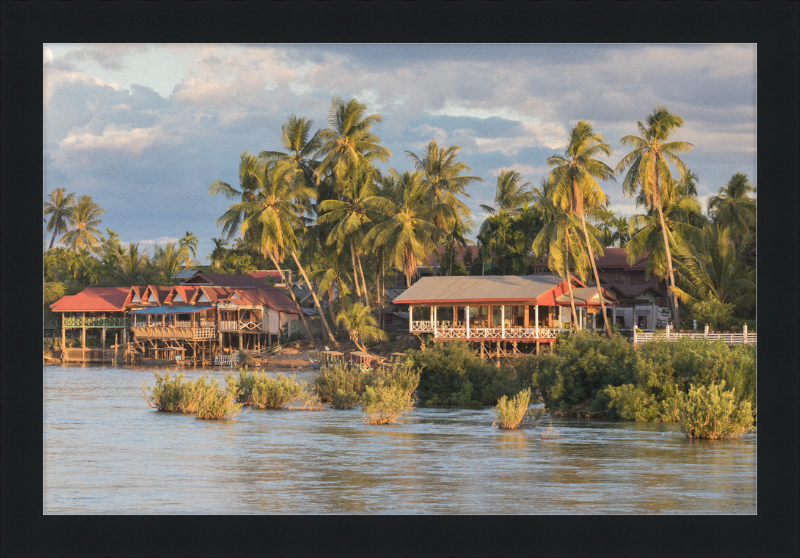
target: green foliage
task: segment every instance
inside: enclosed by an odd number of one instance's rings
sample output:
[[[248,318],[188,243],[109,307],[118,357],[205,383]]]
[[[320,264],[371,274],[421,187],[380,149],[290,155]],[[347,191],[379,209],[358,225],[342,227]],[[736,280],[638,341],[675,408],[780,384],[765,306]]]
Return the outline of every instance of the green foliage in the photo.
[[[691,386],[687,394],[679,393],[673,411],[675,420],[680,423],[686,438],[722,439],[739,437],[754,429],[754,418],[752,408],[749,402],[736,403],[733,391],[724,390],[725,382],[719,384],[713,383],[708,386]]]
[[[267,286],[274,287],[276,284],[276,279],[274,276],[270,275],[266,275],[265,278],[265,282]]]
[[[43,313],[44,317],[51,317],[55,314],[50,310],[50,305],[62,298],[66,293],[64,284],[57,282],[43,282]]]
[[[731,313],[734,307],[734,304],[724,304],[712,298],[706,298],[694,304],[690,310],[690,316],[700,324],[708,324],[712,331],[717,331],[726,329],[732,324],[733,320]]]
[[[391,382],[381,380],[370,386],[367,386],[363,397],[363,409],[366,414],[362,419],[365,424],[381,425],[394,423],[398,417],[414,408],[411,395],[399,385]]]
[[[497,368],[473,353],[466,342],[454,341],[435,346],[430,350],[410,351],[407,362],[420,373],[420,380],[417,392],[420,399],[427,405],[491,405],[504,395],[511,395],[521,390],[514,369],[510,367]]]
[[[295,380],[295,376],[287,377],[280,372],[275,379],[263,372],[255,373],[242,370],[237,381],[231,371],[226,378],[229,384],[235,384],[238,393],[237,402],[242,404],[255,406],[259,408],[266,408],[275,409],[285,407],[288,403],[301,395],[308,383]]]
[[[353,391],[345,391],[341,389],[338,389],[332,398],[332,406],[336,409],[351,409],[361,402],[361,396],[357,393]]]
[[[226,389],[221,391],[218,379],[204,375],[197,378],[193,381],[185,379],[183,372],[172,378],[168,371],[162,376],[157,370],[154,374],[156,381],[155,387],[149,388],[144,383],[142,389],[144,398],[148,405],[161,411],[171,412],[196,413],[198,419],[212,419],[233,418],[241,412],[241,406],[233,401],[239,395],[235,385],[228,377]]]
[[[625,384],[621,386],[608,386],[599,392],[598,397],[593,401],[592,409],[603,409],[608,416],[635,421],[671,421],[672,417],[666,410],[667,406],[658,402],[648,391],[641,387],[630,384]],[[670,401],[674,401],[674,397]]]
[[[144,398],[148,405],[161,411],[172,412],[190,412],[185,410],[188,402],[188,396],[186,388],[186,381],[184,378],[184,373],[180,373],[174,379],[167,371],[162,378],[160,372],[156,371],[154,374],[156,382],[153,388],[146,387],[144,382],[142,388]]]
[[[495,420],[492,426],[496,425],[502,429],[515,429],[529,425],[532,419],[532,415],[529,410],[531,392],[530,388],[526,388],[510,399],[504,395],[497,401],[497,406],[493,408]]]
[[[347,364],[335,364],[330,366],[322,366],[318,375],[314,378],[313,383],[312,390],[322,401],[329,402],[333,402],[335,396],[338,392],[353,393],[360,395],[364,393],[366,388],[373,380],[372,375],[363,373],[357,367],[351,367]]]

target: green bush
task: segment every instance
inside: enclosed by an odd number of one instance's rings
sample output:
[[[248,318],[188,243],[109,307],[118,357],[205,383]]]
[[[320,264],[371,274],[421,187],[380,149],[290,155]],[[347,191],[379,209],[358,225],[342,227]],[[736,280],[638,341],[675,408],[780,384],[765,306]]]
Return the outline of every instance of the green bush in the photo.
[[[517,429],[530,424],[532,420],[532,415],[528,408],[530,403],[531,390],[527,388],[510,399],[504,395],[498,401],[497,406],[493,408],[495,420],[492,426],[496,425],[502,429]]]
[[[287,377],[280,372],[275,379],[263,372],[255,373],[242,370],[237,381],[231,371],[226,378],[230,384],[235,385],[238,393],[237,402],[246,405],[273,409],[285,407],[288,403],[301,395],[308,383],[295,380],[295,376]]]
[[[240,414],[242,407],[240,403],[234,402],[238,395],[235,382],[226,381],[226,390],[220,390],[218,379],[212,378],[208,382],[204,376],[195,380],[197,386],[194,390],[190,399],[191,405],[195,410],[198,419],[209,419],[213,420],[230,419]]]
[[[382,425],[394,423],[398,417],[407,412],[413,408],[413,402],[410,394],[397,384],[379,381],[373,385],[367,386],[363,398],[363,409],[365,414],[362,420],[364,424]]]
[[[692,305],[690,309],[690,316],[700,324],[708,324],[711,329],[716,331],[726,329],[731,325],[734,320],[731,314],[734,308],[734,304],[723,304],[712,298],[707,298]]]
[[[690,386],[688,394],[679,393],[673,410],[675,419],[679,422],[686,437],[691,438],[720,439],[738,437],[754,429],[754,417],[750,403],[746,401],[736,404],[733,391],[724,390],[725,382],[719,384],[713,383],[708,386]]]
[[[157,382],[153,388],[148,388],[143,384],[143,396],[150,407],[169,412],[196,413],[198,419],[212,419],[233,418],[241,412],[241,406],[233,402],[238,393],[235,383],[228,378],[226,390],[221,390],[217,379],[204,375],[197,378],[193,381],[185,379],[183,372],[173,378],[167,371],[162,378],[160,372],[156,371],[154,375]]]
[[[511,395],[519,391],[520,387],[515,370],[507,366],[498,369],[472,352],[467,343],[462,341],[454,341],[433,346],[430,350],[409,351],[406,362],[421,375],[416,393],[426,405],[491,405],[504,395]]]
[[[154,371],[155,386],[149,389],[144,382],[142,388],[143,396],[148,405],[161,411],[170,412],[187,412],[188,394],[186,387],[187,382],[184,378],[184,373],[180,373],[174,379],[167,371],[162,378],[160,371]]]
[[[362,372],[356,367],[351,367],[347,364],[336,364],[329,366],[322,366],[318,375],[314,378],[312,390],[323,402],[332,402],[335,395],[338,391],[351,392],[360,395],[364,393],[366,388],[373,380],[373,376]]]
[[[361,397],[358,393],[351,391],[345,391],[340,389],[333,395],[332,402],[333,409],[351,409],[361,402]]]

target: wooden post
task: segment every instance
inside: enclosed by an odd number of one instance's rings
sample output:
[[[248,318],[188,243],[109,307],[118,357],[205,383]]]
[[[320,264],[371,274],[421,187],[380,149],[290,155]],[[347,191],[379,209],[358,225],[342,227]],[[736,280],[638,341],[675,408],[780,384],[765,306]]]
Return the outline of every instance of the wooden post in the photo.
[[[668,341],[670,338],[670,325],[669,322],[666,326],[665,330],[666,338]]]
[[[527,303],[524,307],[524,320],[523,324],[525,329],[529,328],[529,313],[530,307]]]
[[[102,349],[102,359],[104,363],[105,361],[105,355],[106,335],[106,329],[104,326],[101,331]]]
[[[538,301],[535,307],[535,336],[537,340],[537,355],[539,354],[538,351],[539,328],[539,314]]]
[[[85,312],[82,312],[82,318],[83,318],[81,331],[82,347],[82,359],[85,363],[86,336],[86,327]]]
[[[654,300],[652,304],[652,310],[653,322],[652,329],[654,333],[657,326],[657,320],[656,316],[657,308]]]
[[[501,305],[501,336],[504,340],[505,336],[505,312],[504,314],[505,305]],[[498,352],[499,350],[499,341],[498,343]]]
[[[432,306],[431,309],[433,325],[434,335],[434,340],[437,336],[437,317],[436,306]]]
[[[633,344],[636,345],[637,341],[637,332],[638,326],[635,324],[634,323],[633,330]]]
[[[469,312],[469,306],[466,306],[465,309],[466,332],[466,337],[468,340],[470,336],[469,331],[469,318],[470,320]]]
[[[62,357],[66,355],[66,328],[64,322],[64,316],[62,313],[62,318],[61,322],[62,328]],[[64,360],[63,357],[62,360]]]
[[[614,306],[611,306],[612,316],[612,321],[613,325],[616,325],[616,310]]]
[[[709,326],[706,322],[704,329],[704,336],[707,343],[708,341]]]
[[[743,343],[747,344],[748,342],[748,330],[747,325],[745,322],[743,325]]]
[[[119,349],[118,337],[119,333],[115,333],[115,346],[113,362],[115,365],[117,361],[117,357]]]
[[[456,327],[457,319],[457,306],[453,306],[453,310],[452,327]]]
[[[409,333],[413,332],[412,331],[413,313],[413,305],[409,305]]]

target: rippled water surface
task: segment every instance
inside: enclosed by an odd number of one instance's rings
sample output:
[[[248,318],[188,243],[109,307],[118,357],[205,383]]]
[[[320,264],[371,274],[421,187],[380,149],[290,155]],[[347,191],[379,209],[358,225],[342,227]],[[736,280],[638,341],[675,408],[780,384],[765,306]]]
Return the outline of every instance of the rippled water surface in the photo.
[[[542,427],[507,432],[490,428],[493,421],[492,409],[415,408],[392,427],[362,425],[360,410],[334,411],[251,410],[230,421],[202,421],[191,415],[156,412],[142,400],[142,382],[154,385],[152,369],[137,367],[44,365],[44,513],[51,514],[235,514],[239,513],[442,514],[756,514],[756,434],[734,441],[687,441],[676,424],[553,419],[552,426],[561,433],[556,440],[541,440]],[[296,377],[310,382],[315,372],[299,372]],[[188,369],[187,378],[203,372]],[[214,370],[224,386],[224,373]]]

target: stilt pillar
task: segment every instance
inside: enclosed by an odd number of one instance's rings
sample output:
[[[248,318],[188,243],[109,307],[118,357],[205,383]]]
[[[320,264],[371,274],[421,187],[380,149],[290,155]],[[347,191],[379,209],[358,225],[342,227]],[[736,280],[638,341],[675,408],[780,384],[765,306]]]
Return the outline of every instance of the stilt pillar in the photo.
[[[85,316],[85,312],[82,312],[83,322],[81,330],[82,353],[82,360],[85,361],[86,338]]]
[[[103,353],[103,362],[105,362],[105,358],[106,338],[106,329],[104,326],[101,331],[101,340]]]

